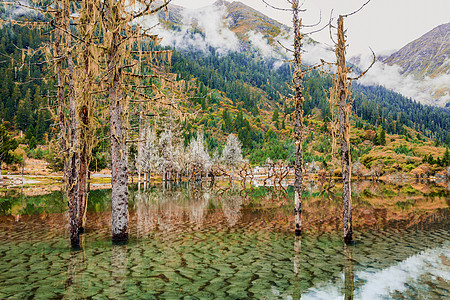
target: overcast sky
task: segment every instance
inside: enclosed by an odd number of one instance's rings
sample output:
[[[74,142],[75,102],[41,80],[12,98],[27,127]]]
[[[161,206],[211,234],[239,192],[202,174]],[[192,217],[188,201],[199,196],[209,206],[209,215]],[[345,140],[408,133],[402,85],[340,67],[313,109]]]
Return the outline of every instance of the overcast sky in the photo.
[[[372,0],[362,11],[346,19],[345,24],[347,31],[349,47],[348,51],[349,55],[355,55],[361,53],[370,54],[369,46],[378,54],[384,54],[393,50],[397,50],[439,25],[450,22],[450,0]],[[322,25],[328,22],[331,9],[334,9],[334,15],[350,13],[358,8],[368,0],[304,0],[304,7],[308,10],[301,15],[305,23],[316,23],[319,18],[319,12],[322,11]],[[291,26],[291,14],[287,12],[277,11],[265,5],[261,0],[241,0],[240,2],[252,7],[285,24]],[[173,0],[172,3],[194,9],[209,5],[217,0]],[[328,29],[313,36],[314,39],[331,45]],[[287,0],[265,0],[277,7],[290,8]]]

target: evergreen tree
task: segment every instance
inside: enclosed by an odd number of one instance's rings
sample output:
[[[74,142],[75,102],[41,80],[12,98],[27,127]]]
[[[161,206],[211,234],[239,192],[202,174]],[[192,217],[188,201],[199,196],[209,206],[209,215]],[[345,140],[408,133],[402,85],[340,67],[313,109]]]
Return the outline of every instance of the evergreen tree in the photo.
[[[450,152],[448,147],[447,147],[442,159],[442,165],[445,167],[450,165]]]
[[[374,144],[377,145],[382,145],[382,146],[386,145],[386,133],[383,127],[380,125],[378,128],[378,129],[374,138]]]
[[[24,98],[19,101],[16,118],[16,122],[17,128],[23,131],[27,130],[28,126],[29,126],[32,119],[31,102],[31,94],[30,89],[28,89]]]
[[[32,107],[32,109],[36,116],[37,114],[38,116],[38,111],[44,107],[42,107],[43,103],[43,100],[41,94],[41,90],[40,86],[36,86],[35,92],[33,96]]]
[[[13,162],[14,160],[14,156],[10,153],[13,151],[17,148],[18,144],[17,140],[12,139],[6,129],[3,125],[0,125],[0,179],[1,177],[1,164],[4,162],[8,164]]]
[[[18,86],[16,85],[14,85],[11,96],[7,101],[6,109],[7,109],[6,117],[10,120],[12,120],[15,114],[19,100],[22,96],[21,92]]]
[[[279,117],[279,113],[278,109],[275,109],[272,116],[272,120],[273,122],[277,122]]]
[[[384,145],[382,146],[386,145],[386,133],[384,129],[385,128],[381,128],[381,130],[379,136],[379,141],[380,145]]]

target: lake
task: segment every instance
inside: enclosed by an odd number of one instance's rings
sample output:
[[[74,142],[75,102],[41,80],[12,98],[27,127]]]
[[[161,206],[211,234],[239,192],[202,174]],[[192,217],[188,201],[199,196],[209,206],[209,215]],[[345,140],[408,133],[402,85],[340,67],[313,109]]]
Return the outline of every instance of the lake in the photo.
[[[143,191],[130,188],[130,242],[126,245],[112,245],[110,238],[111,226],[110,190],[90,191],[87,219],[86,233],[81,236],[82,250],[72,251],[69,246],[66,208],[60,192],[29,196],[24,192],[14,190],[1,192],[0,204],[0,298],[22,299],[35,297],[39,299],[63,298],[126,299],[134,298],[157,299],[340,299],[444,299],[450,296],[450,232],[448,211],[450,195],[445,185],[417,182],[397,184],[388,184],[365,181],[353,183],[354,235],[355,243],[347,246],[343,242],[341,227],[342,204],[338,184],[334,193],[322,193],[318,182],[307,182],[303,198],[305,232],[300,239],[293,236],[293,195],[290,187],[285,194],[261,187],[245,191],[236,188],[196,186],[152,186]]]

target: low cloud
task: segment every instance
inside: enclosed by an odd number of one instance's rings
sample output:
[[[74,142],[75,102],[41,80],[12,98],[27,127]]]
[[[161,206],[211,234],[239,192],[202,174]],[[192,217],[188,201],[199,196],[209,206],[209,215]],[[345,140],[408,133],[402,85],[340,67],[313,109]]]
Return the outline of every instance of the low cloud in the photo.
[[[361,84],[369,86],[380,85],[386,88],[402,94],[403,96],[411,98],[423,104],[439,106],[444,106],[450,99],[448,84],[450,81],[450,74],[444,74],[435,78],[427,77],[423,79],[418,79],[411,75],[406,76],[401,74],[401,67],[397,65],[390,66],[381,62],[377,61],[369,71],[362,78],[357,81]],[[369,66],[372,60],[371,56],[359,57],[358,67],[364,70]]]
[[[292,52],[285,49],[293,50],[293,32],[286,32],[282,33],[275,38],[275,45],[270,45],[262,33],[252,31],[247,34],[249,40],[255,49],[257,49],[264,58],[271,58],[276,60],[274,67],[279,66],[287,60],[292,59]],[[320,64],[322,59],[328,62],[335,62],[335,55],[332,48],[323,44],[314,42],[313,40],[306,38],[304,41],[303,47],[302,60],[305,65],[315,65]]]
[[[259,51],[261,55],[265,58],[267,58],[282,59],[282,55],[278,52],[276,51],[274,47],[269,44],[268,41],[261,32],[250,31],[247,34],[249,41],[255,49]]]
[[[320,43],[310,42],[312,41],[305,43],[304,47],[305,51],[303,55],[303,59],[306,64],[311,65],[317,65],[321,63],[321,60],[331,63],[335,63],[336,59],[334,51],[331,47]]]
[[[16,19],[26,15],[34,16],[38,16],[39,15],[38,11],[28,8],[33,6],[34,5],[27,0],[21,0],[19,1],[6,1],[3,6],[5,10],[5,14],[1,16],[2,18],[7,19]]]
[[[212,5],[198,9],[185,9],[181,11],[182,15],[182,24],[176,24],[181,30],[169,30],[160,25],[155,27],[153,33],[158,34],[162,39],[161,46],[170,46],[180,50],[197,50],[206,52],[210,46],[216,48],[218,53],[225,54],[231,51],[235,51],[239,50],[239,41],[236,35],[228,28],[226,19],[227,11],[225,6],[218,6]],[[151,16],[144,19],[142,23],[144,27],[149,28],[155,26],[159,22],[157,16]],[[193,31],[193,28],[198,28],[200,32]]]

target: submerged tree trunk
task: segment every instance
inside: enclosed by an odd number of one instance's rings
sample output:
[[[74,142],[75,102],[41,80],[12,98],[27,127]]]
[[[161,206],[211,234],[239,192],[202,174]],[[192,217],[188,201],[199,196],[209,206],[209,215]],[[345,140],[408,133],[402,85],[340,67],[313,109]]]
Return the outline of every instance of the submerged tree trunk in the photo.
[[[294,121],[294,133],[295,155],[295,161],[294,165],[295,169],[295,178],[294,185],[295,205],[294,209],[295,215],[295,235],[301,235],[302,229],[301,189],[303,177],[302,139],[303,141],[303,105],[304,99],[302,94],[303,92],[303,74],[301,68],[302,59],[301,61],[302,41],[303,36],[300,30],[302,25],[302,21],[298,16],[299,11],[298,0],[294,0],[292,3],[293,15],[294,41],[294,70],[293,75],[294,97],[295,116]]]
[[[88,187],[87,182],[88,178],[90,158],[92,150],[93,142],[92,136],[93,126],[92,122],[88,122],[93,118],[93,107],[91,93],[93,89],[93,77],[91,68],[90,50],[90,46],[92,39],[92,24],[95,24],[96,20],[93,20],[94,6],[92,0],[84,0],[84,10],[81,17],[81,23],[80,32],[82,37],[84,37],[84,48],[81,54],[82,65],[80,77],[81,81],[81,93],[79,102],[79,116],[80,120],[79,139],[80,140],[78,178],[78,225],[80,233],[83,233],[85,229],[86,213],[88,194]]]
[[[76,217],[80,213],[78,209],[78,176],[77,167],[79,162],[78,159],[78,147],[77,136],[78,124],[76,112],[74,77],[74,65],[72,55],[72,39],[70,33],[70,13],[69,2],[68,0],[64,0],[64,12],[65,16],[64,21],[66,29],[67,59],[67,68],[69,108],[70,130],[69,169],[67,180],[68,186],[68,197],[70,202],[71,200],[76,212]],[[73,230],[76,231],[75,235],[79,235],[78,221],[76,223]],[[79,237],[77,237],[78,242],[79,244]]]
[[[57,62],[56,60],[55,70],[57,81],[57,91],[58,109],[60,133],[60,144],[64,159],[63,172],[64,184],[68,205],[70,236],[70,240],[72,248],[78,248],[80,244],[77,220],[77,204],[75,183],[76,172],[73,168],[76,162],[73,134],[77,132],[73,130],[72,126],[67,128],[66,124],[65,109],[64,81],[63,60],[65,56],[61,48],[60,43],[63,39],[63,34],[61,28],[64,28],[66,32],[70,32],[69,8],[67,2],[55,1],[54,5],[55,9],[55,41],[54,45]],[[71,52],[71,38],[69,34],[65,34],[67,51],[66,55],[68,67],[69,101],[74,100],[73,77],[73,64]],[[74,124],[72,105],[75,102],[69,103],[70,119]]]
[[[346,50],[344,29],[343,24],[343,16],[340,16],[338,20],[338,42],[336,51],[338,75],[338,89],[339,111],[339,125],[341,144],[341,157],[342,167],[343,189],[343,215],[344,241],[349,244],[352,240],[352,211],[351,188],[350,182],[351,180],[351,169],[350,146],[350,129],[349,116],[352,109],[352,105],[351,101],[347,101],[349,92],[347,77],[347,72],[345,54]]]
[[[80,153],[79,166],[78,189],[78,225],[80,233],[84,233],[85,227],[85,215],[86,211],[88,194],[87,189],[87,183],[89,160],[89,146],[87,143],[88,136],[87,138],[88,123],[89,113],[87,106],[83,105],[80,111],[81,128],[80,133],[81,146]]]
[[[121,84],[122,75],[120,46],[121,42],[120,29],[120,13],[117,9],[117,0],[109,2],[105,2],[106,12],[106,26],[105,30],[111,33],[107,55],[108,70],[109,98],[110,124],[111,157],[112,179],[112,238],[113,242],[122,243],[128,241],[128,173],[127,158],[126,135],[126,112]]]

